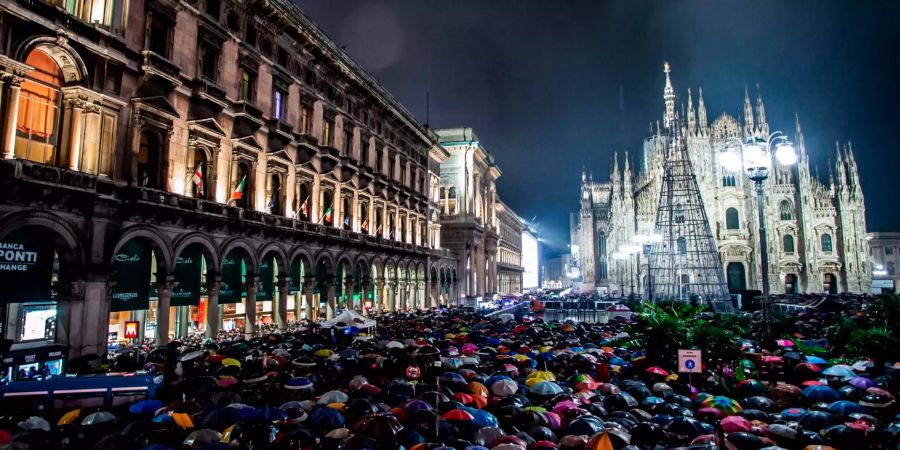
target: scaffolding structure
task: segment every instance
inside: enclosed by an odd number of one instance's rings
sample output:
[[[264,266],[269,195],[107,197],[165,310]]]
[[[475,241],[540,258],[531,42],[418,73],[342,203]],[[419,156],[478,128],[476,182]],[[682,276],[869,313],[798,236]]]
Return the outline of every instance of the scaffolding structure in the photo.
[[[705,303],[720,307],[726,303],[730,305],[730,297],[721,262],[703,203],[696,178],[683,137],[679,135],[680,124],[670,127],[672,133],[667,152],[660,192],[656,221],[656,232],[662,237],[661,241],[652,245],[649,269],[649,280],[651,301],[670,300]]]

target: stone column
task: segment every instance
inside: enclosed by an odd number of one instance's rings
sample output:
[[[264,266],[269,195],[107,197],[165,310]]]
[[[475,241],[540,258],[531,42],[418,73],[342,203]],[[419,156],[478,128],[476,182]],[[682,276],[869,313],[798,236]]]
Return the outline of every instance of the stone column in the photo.
[[[330,320],[334,318],[335,308],[336,308],[335,289],[335,280],[332,276],[332,278],[326,280],[326,320]]]
[[[282,332],[286,331],[287,327],[287,304],[290,286],[291,284],[291,277],[288,275],[278,275],[278,296],[275,305],[274,317],[278,330]],[[295,310],[296,308],[296,300],[295,302]]]
[[[372,291],[372,279],[369,277],[363,277],[362,281],[360,297],[361,311],[366,312],[365,303],[368,297],[368,293]],[[373,309],[375,304],[375,297],[373,294]]]
[[[82,137],[84,126],[84,101],[80,99],[72,99],[68,102],[71,106],[72,117],[71,122],[70,132],[68,140],[69,145],[68,149],[69,155],[68,169],[75,171],[79,170],[83,141]]]
[[[207,283],[207,292],[206,313],[204,318],[205,336],[208,338],[215,339],[220,328],[221,322],[221,318],[219,314],[219,306],[218,302],[221,284],[221,276],[210,277]]]
[[[174,274],[161,277],[164,280],[157,283],[158,300],[156,320],[157,324],[156,339],[156,345],[162,346],[169,342],[170,303],[172,290],[178,285],[174,280]]]
[[[4,100],[6,106],[3,124],[3,134],[0,141],[3,145],[3,159],[14,159],[15,151],[16,127],[21,85],[24,81],[24,77],[10,74],[5,74],[2,79],[6,82],[6,94]]]
[[[345,277],[344,289],[344,293],[346,297],[346,309],[350,310],[355,309],[355,305],[353,299],[353,295],[355,287],[354,284],[354,278],[351,274]]]
[[[376,290],[373,297],[374,305],[376,311],[382,314],[385,310],[385,282],[384,278],[377,278],[375,282],[375,286]]]
[[[141,183],[138,172],[138,156],[140,145],[141,132],[145,122],[139,115],[134,113],[131,122],[131,139],[132,137],[131,147],[126,153],[128,156],[129,178],[129,185],[133,187],[138,187]]]
[[[388,311],[393,312],[397,312],[397,297],[396,299],[397,291],[397,281],[390,281],[388,284]]]
[[[246,339],[248,340],[254,337],[256,330],[256,297],[259,286],[259,275],[248,275],[246,288],[247,294],[245,305],[245,319],[244,334]]]
[[[304,293],[306,301],[304,308],[306,319],[312,321],[316,321],[318,316],[318,303],[315,299],[314,286],[315,288],[315,278],[312,276],[307,276],[304,281]]]

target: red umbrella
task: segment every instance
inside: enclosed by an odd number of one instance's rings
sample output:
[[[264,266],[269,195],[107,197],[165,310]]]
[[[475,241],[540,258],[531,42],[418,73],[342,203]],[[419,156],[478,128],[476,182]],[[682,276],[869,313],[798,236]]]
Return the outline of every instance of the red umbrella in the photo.
[[[461,409],[454,409],[445,413],[441,416],[443,420],[454,421],[472,421],[474,418],[471,413]]]
[[[669,372],[659,367],[650,367],[646,369],[645,370],[646,373],[655,375],[659,375],[665,377],[669,376]]]
[[[771,356],[766,356],[762,358],[762,362],[765,363],[769,364],[776,363],[780,363],[784,361],[784,360],[781,356],[769,355]]]

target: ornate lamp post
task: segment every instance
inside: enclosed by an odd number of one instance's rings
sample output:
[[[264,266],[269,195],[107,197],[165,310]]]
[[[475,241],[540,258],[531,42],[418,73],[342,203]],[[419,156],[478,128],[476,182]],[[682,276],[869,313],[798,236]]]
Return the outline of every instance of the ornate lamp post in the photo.
[[[784,166],[791,166],[797,162],[797,156],[794,147],[782,132],[777,131],[769,135],[767,139],[751,138],[744,142],[736,138],[729,139],[722,150],[718,155],[718,161],[720,165],[730,172],[737,173],[743,170],[747,177],[754,182],[757,199],[757,209],[759,225],[759,239],[763,292],[762,310],[766,336],[771,339],[771,315],[769,309],[769,292],[767,244],[763,204],[764,181],[768,178],[772,165],[773,154],[780,164]]]
[[[647,285],[647,293],[648,300],[652,302],[653,300],[652,279],[650,273],[650,257],[652,249],[652,245],[662,241],[662,236],[657,233],[640,233],[632,236],[632,241],[639,247],[639,251],[637,254],[637,259],[638,275],[640,272],[640,258],[641,254],[647,255],[648,262]]]

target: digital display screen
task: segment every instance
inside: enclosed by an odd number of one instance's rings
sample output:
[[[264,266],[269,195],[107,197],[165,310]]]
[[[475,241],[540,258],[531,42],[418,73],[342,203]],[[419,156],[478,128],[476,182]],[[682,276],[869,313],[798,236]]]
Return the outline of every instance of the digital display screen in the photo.
[[[524,269],[523,278],[523,289],[533,289],[539,287],[539,258],[538,241],[530,232],[522,232],[522,244],[521,248],[522,256],[522,265]]]
[[[55,331],[57,311],[56,305],[30,305],[22,307],[20,333],[19,337],[21,341],[48,340],[53,340],[55,336]]]

